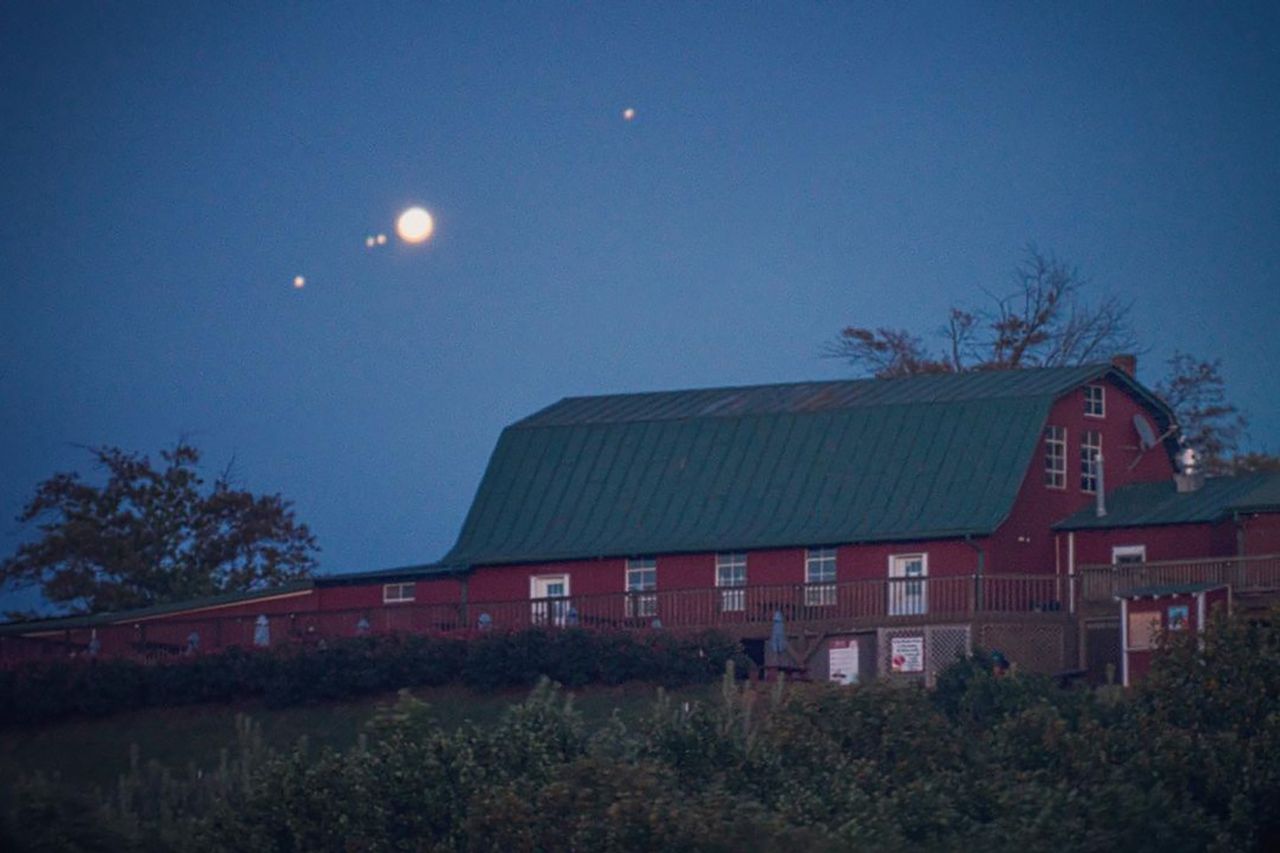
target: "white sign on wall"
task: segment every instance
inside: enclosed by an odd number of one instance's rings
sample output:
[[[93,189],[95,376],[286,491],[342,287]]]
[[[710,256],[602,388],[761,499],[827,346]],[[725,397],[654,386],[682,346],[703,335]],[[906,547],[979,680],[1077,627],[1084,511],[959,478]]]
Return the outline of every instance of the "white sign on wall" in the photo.
[[[854,684],[858,682],[858,671],[859,667],[858,652],[858,644],[856,639],[832,639],[829,644],[828,651],[829,662],[828,669],[830,681],[842,684]]]
[[[915,673],[924,671],[924,639],[921,635],[914,637],[896,637],[891,639],[891,671],[895,673]]]

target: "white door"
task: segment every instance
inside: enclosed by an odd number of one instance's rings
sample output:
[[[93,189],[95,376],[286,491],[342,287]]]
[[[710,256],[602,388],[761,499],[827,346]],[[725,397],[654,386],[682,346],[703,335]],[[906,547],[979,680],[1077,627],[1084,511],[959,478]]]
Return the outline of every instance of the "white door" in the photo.
[[[566,621],[569,604],[567,600],[569,593],[569,577],[565,575],[537,576],[531,578],[532,619],[534,624],[563,626]]]
[[[927,613],[927,556],[923,554],[895,555],[890,557],[889,574],[888,615],[918,615]]]

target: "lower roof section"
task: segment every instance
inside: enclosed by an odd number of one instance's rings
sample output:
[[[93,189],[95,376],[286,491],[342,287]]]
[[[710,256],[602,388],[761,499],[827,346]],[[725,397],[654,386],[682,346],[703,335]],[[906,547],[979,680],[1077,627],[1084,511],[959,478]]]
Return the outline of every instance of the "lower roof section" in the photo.
[[[1106,515],[1098,516],[1094,508],[1085,509],[1057,523],[1054,528],[1062,531],[1119,528],[1195,523],[1212,523],[1224,520],[1237,513],[1280,512],[1280,472],[1259,472],[1243,475],[1209,478],[1195,491],[1179,492],[1172,480],[1129,485],[1106,493]]]

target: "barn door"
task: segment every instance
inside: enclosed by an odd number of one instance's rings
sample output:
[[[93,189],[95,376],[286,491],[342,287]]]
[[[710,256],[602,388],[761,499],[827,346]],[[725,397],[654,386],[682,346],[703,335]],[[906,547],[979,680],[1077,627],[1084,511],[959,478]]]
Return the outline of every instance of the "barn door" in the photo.
[[[531,578],[532,620],[535,625],[552,625],[561,626],[565,625],[569,604],[567,600],[569,592],[569,579],[567,575],[556,575],[554,576],[536,576]]]
[[[893,616],[908,615],[918,615],[927,613],[927,592],[926,588],[927,566],[926,554],[891,556],[889,569],[888,614]]]

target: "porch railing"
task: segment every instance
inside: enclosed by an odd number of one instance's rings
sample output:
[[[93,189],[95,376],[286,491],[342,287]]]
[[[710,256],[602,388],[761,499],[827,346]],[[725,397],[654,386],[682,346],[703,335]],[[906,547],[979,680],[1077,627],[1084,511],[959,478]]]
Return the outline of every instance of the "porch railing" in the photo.
[[[167,619],[109,624],[23,636],[0,636],[0,664],[54,656],[92,655],[157,661],[237,646],[277,645],[283,642],[320,644],[332,638],[391,633],[426,634],[454,631],[508,630],[533,626],[632,629],[766,628],[779,612],[787,624],[839,621],[863,624],[887,624],[924,619],[955,618],[978,613],[1064,610],[1068,599],[1066,578],[1038,575],[973,576],[961,575],[848,581],[835,583],[697,588],[468,603],[400,603],[357,609],[265,614],[265,628],[256,614],[190,619]]]
[[[1201,583],[1228,584],[1236,595],[1280,591],[1280,554],[1260,556],[1163,561],[1130,564],[1081,566],[1077,571],[1080,599],[1085,604],[1097,605],[1113,602],[1116,596],[1140,588]]]

